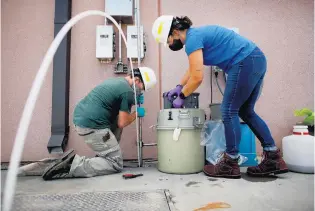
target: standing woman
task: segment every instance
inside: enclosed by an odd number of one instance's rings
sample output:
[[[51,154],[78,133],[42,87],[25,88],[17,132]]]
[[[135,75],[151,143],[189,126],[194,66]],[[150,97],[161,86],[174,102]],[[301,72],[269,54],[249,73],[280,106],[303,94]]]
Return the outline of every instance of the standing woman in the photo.
[[[241,117],[249,126],[261,143],[264,152],[262,162],[257,166],[248,168],[246,173],[252,176],[265,176],[273,173],[278,174],[288,172],[287,166],[281,156],[280,151],[276,146],[273,138],[267,125],[254,111],[254,107],[258,97],[260,88],[266,72],[266,58],[262,51],[251,41],[226,28],[215,25],[209,25],[198,27],[192,27],[192,21],[186,16],[181,18],[173,16],[161,16],[155,20],[152,29],[152,33],[156,41],[167,46],[174,51],[181,50],[185,45],[185,49],[189,62],[189,68],[178,85],[167,93],[168,98],[171,99],[175,96],[178,96],[173,102],[174,108],[181,108],[184,103],[184,99],[191,94],[199,87],[203,80],[203,69],[204,65],[213,66],[217,66],[228,74],[221,110],[225,130],[226,146],[226,151],[220,160],[216,165],[207,165],[203,168],[205,174],[212,177],[218,177],[241,178],[240,169],[238,165],[239,151],[238,149],[241,137],[241,133],[239,117]]]

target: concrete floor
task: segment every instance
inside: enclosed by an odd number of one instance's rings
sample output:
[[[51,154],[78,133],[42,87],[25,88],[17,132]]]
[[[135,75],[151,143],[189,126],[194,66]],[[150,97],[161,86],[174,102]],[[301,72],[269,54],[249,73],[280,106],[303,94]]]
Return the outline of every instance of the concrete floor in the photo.
[[[44,181],[39,177],[34,176],[20,177],[18,181],[16,193],[22,194],[37,193],[70,193],[82,191],[143,191],[161,189],[168,189],[171,194],[171,198],[176,209],[180,211],[193,211],[206,205],[213,202],[223,202],[228,203],[231,207],[218,210],[241,211],[290,211],[310,211],[314,210],[314,175],[300,174],[291,172],[277,177],[263,178],[250,178],[243,173],[242,178],[238,180],[224,179],[218,179],[206,177],[203,173],[187,175],[179,175],[165,174],[160,172],[153,166],[145,168],[126,168],[124,173],[143,173],[144,176],[128,180],[122,179],[122,174],[110,175],[92,178],[68,179],[49,181]],[[7,171],[2,171],[1,176],[1,190],[3,190],[6,175]],[[242,168],[242,172],[246,172],[246,168]],[[205,211],[209,209],[199,209]]]

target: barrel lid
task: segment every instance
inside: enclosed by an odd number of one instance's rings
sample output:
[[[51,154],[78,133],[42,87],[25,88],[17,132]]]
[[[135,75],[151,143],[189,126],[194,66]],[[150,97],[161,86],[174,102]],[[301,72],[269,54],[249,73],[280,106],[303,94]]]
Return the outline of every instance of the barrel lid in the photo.
[[[292,127],[295,129],[308,129],[308,126],[304,125],[296,125]]]
[[[189,129],[197,128],[204,124],[205,120],[205,111],[202,109],[194,108],[176,109],[170,108],[172,109],[164,109],[159,111],[157,122],[157,129],[172,129],[176,128]]]
[[[293,135],[309,135],[308,126],[304,125],[294,125],[293,128]]]
[[[195,92],[189,95],[190,96],[199,96],[200,94],[201,93]],[[166,94],[169,92],[164,92],[163,95],[163,97],[166,97]]]

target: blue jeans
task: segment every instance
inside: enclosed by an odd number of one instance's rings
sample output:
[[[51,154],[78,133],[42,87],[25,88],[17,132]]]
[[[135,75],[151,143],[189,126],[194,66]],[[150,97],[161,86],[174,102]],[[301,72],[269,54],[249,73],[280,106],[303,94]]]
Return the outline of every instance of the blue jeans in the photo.
[[[259,96],[259,92],[266,72],[266,60],[265,55],[257,47],[251,54],[238,64],[234,65],[226,71],[228,75],[221,109],[223,121],[225,129],[226,145],[226,152],[230,155],[238,155],[239,151],[238,149],[241,138],[241,131],[239,117],[248,125],[256,136],[260,141],[264,149],[276,149],[274,140],[272,137],[269,129],[265,122],[258,116],[254,110],[255,104]]]

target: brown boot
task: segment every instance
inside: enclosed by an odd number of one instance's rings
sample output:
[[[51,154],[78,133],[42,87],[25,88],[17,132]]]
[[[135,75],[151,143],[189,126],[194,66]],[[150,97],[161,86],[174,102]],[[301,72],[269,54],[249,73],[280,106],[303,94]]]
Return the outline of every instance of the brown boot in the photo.
[[[224,154],[224,155],[219,162],[215,165],[209,164],[210,165],[205,165],[203,171],[207,176],[214,177],[234,178],[237,179],[241,178],[240,169],[238,165],[238,159],[234,159],[230,158],[227,154]]]
[[[258,166],[250,167],[247,168],[247,174],[250,176],[267,176],[270,174],[280,174],[288,172],[288,169],[285,162],[282,158],[280,154],[280,150],[279,149],[276,151],[264,151],[263,154],[263,158],[261,162]]]

